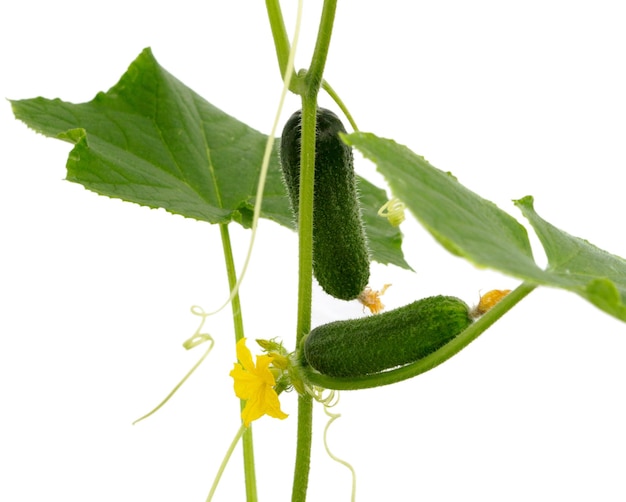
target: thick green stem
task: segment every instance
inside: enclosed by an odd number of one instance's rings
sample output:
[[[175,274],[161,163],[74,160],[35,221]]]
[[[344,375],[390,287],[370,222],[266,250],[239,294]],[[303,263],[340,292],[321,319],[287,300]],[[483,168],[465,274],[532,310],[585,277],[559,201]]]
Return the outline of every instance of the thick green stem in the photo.
[[[441,348],[416,362],[401,367],[396,369],[377,374],[345,378],[331,377],[314,372],[310,367],[302,368],[302,374],[308,383],[314,385],[330,389],[343,390],[352,390],[382,386],[398,382],[416,376],[429,370],[442,363],[456,354],[474,340],[522,299],[536,288],[536,284],[524,283],[512,291],[490,310],[455,338]]]
[[[299,271],[297,331],[296,348],[303,336],[310,332],[312,295],[312,245],[314,180],[316,125],[316,99],[305,99],[303,101],[302,117],[301,158],[299,202]],[[296,459],[292,493],[292,502],[305,502],[310,464],[312,420],[312,399],[308,396],[298,396],[298,425]]]
[[[302,112],[302,124],[300,172],[299,205],[298,235],[299,239],[299,273],[297,333],[296,346],[310,330],[312,291],[313,230],[313,209],[316,130],[316,115],[317,105],[315,100],[304,98]]]
[[[256,502],[258,499],[257,494],[252,432],[252,427],[247,427],[243,433],[242,439],[243,451],[243,456],[247,502]],[[220,230],[225,260],[230,291],[232,292],[237,282],[237,278],[228,228],[228,224],[220,224]],[[231,303],[236,342],[244,337],[243,317],[242,316],[240,298],[237,292],[233,297]],[[240,408],[242,411],[245,405],[245,400],[240,400]]]
[[[317,98],[328,52],[336,8],[336,0],[325,0],[316,44],[310,68],[306,75],[306,89],[302,96],[302,123],[298,226],[299,236],[299,266],[298,311],[296,346],[310,330],[311,320],[313,242],[313,208],[316,130]],[[312,433],[312,399],[308,396],[299,396],[298,407],[298,426],[295,471],[292,492],[292,502],[305,502],[309,475]]]
[[[298,405],[298,420],[297,443],[296,460],[292,492],[292,502],[305,502],[307,493],[311,451],[312,437],[311,431],[312,427],[312,415],[313,411],[312,400],[311,396],[299,396]]]

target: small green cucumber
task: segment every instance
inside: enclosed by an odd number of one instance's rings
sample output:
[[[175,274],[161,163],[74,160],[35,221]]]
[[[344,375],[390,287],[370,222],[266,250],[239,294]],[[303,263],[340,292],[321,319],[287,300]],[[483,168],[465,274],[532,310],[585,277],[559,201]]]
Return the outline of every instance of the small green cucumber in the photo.
[[[435,296],[422,299],[400,308],[383,313],[358,319],[337,321],[317,327],[308,334],[303,341],[303,349],[305,362],[318,372],[333,377],[355,377],[373,374],[417,361],[440,348],[458,335],[472,323],[469,313],[469,306],[459,299],[449,296]]]
[[[369,255],[357,195],[352,149],[340,139],[339,132],[347,132],[338,117],[328,109],[318,108],[317,119],[313,214],[313,272],[320,286],[329,294],[338,299],[353,300],[364,290],[369,280]],[[299,202],[301,135],[301,111],[297,111],[289,119],[284,127],[281,139],[280,156],[283,175],[294,214],[297,221]]]

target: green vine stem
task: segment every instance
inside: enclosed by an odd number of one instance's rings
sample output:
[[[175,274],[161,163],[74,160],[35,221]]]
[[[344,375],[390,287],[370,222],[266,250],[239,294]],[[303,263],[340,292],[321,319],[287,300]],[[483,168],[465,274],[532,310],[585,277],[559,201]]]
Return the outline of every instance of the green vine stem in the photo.
[[[316,100],[322,80],[330,43],[336,10],[337,0],[325,0],[323,7],[318,34],[310,67],[306,74],[306,97]]]
[[[301,338],[310,331],[311,319],[312,289],[312,264],[313,192],[316,128],[316,100],[303,98],[302,113],[301,159],[298,232],[299,238],[299,270],[297,333],[295,346],[299,345]],[[292,502],[306,501],[310,461],[312,421],[312,400],[310,396],[300,395],[298,399],[298,424],[296,458],[292,494]]]
[[[266,6],[276,52],[279,67],[281,76],[285,76],[286,72],[290,49],[290,45],[281,10],[278,0],[266,0]],[[327,81],[322,79],[321,87],[335,102],[345,115],[355,132],[359,130],[347,107],[340,97]],[[291,80],[289,90],[297,94],[304,94],[306,88],[303,85],[302,79],[299,75],[293,74]]]
[[[257,495],[256,478],[254,458],[252,428],[248,426],[243,433],[242,438],[244,467],[247,502],[257,502],[258,498]],[[230,237],[228,229],[228,224],[219,224],[220,232],[225,260],[230,291],[232,292],[237,283],[237,278]],[[236,342],[244,337],[243,317],[242,316],[239,294],[235,293],[231,303]],[[243,410],[246,401],[240,400],[240,409]]]
[[[306,88],[302,96],[302,122],[299,203],[299,267],[298,312],[296,347],[310,330],[311,320],[312,286],[312,255],[313,205],[316,129],[317,97],[320,87],[329,47],[336,9],[336,0],[325,0],[323,7],[317,39],[310,67],[305,77]],[[296,456],[292,494],[292,502],[304,502],[306,498],[310,465],[312,420],[312,400],[310,396],[298,396],[298,424]]]
[[[344,390],[352,390],[376,387],[395,383],[416,376],[429,370],[442,363],[456,354],[474,340],[521,300],[536,288],[537,284],[523,283],[506,296],[490,310],[455,338],[441,348],[416,362],[401,367],[396,369],[377,374],[358,377],[343,378],[331,377],[318,373],[307,366],[302,368],[301,374],[307,383],[329,389]]]

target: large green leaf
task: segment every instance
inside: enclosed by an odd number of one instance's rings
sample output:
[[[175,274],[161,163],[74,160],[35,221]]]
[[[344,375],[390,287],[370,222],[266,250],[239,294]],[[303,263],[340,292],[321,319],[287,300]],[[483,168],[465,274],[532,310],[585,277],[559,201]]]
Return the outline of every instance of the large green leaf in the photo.
[[[90,102],[78,104],[40,98],[12,101],[15,116],[37,131],[75,144],[67,161],[67,180],[76,182],[97,193],[155,208],[160,207],[172,213],[213,223],[237,222],[248,228],[251,224],[258,179],[267,137],[216,108],[170,74],[158,64],[149,49],[145,49],[113,88],[105,93],[100,93]],[[370,217],[371,209],[363,207],[374,260],[409,268],[400,249],[401,233],[396,229],[389,230],[386,220]],[[282,181],[278,160],[278,147],[273,150],[265,189],[262,216],[293,229],[293,218]],[[384,192],[363,181],[360,188],[365,198],[378,208],[387,200]]]
[[[75,144],[67,163],[67,179],[98,193],[151,207],[161,207],[172,213],[214,223],[224,223],[235,220],[249,227],[251,220],[251,208],[248,200],[255,192],[266,136],[236,120],[210,104],[162,68],[147,48],[130,66],[117,84],[106,93],[99,93],[91,102],[78,104],[40,98],[12,102],[15,115],[37,131],[49,136],[69,141]],[[264,216],[284,224],[290,224],[289,206],[285,198],[280,176],[274,171],[269,177],[265,193],[267,204]],[[274,165],[278,159],[274,153]]]
[[[466,258],[477,265],[493,268],[521,278],[539,281],[544,280],[544,273],[534,262],[526,230],[519,222],[492,203],[482,198],[459,183],[454,176],[433,167],[425,159],[391,140],[379,138],[372,134],[359,132],[346,136],[346,141],[361,151],[363,155],[376,163],[378,169],[385,177],[394,195],[401,199],[416,217],[433,236],[452,253]]]
[[[546,252],[549,262],[547,270],[541,270],[533,260],[526,230],[512,217],[462,185],[450,174],[434,168],[422,157],[417,155],[404,146],[368,133],[354,133],[345,137],[346,141],[357,148],[368,158],[375,162],[379,171],[385,176],[394,194],[402,200],[428,231],[450,251],[469,260],[478,265],[492,268],[532,283],[562,288],[575,292],[609,314],[626,321],[626,260],[606,252],[581,239],[565,233],[539,217],[534,210],[532,197],[526,197],[515,202],[534,228]]]
[[[532,225],[544,248],[548,259],[547,270],[550,274],[551,285],[559,286],[577,293],[604,311],[626,322],[626,260],[598,248],[584,239],[572,236],[544,220],[535,212],[532,197],[528,196],[514,202]]]

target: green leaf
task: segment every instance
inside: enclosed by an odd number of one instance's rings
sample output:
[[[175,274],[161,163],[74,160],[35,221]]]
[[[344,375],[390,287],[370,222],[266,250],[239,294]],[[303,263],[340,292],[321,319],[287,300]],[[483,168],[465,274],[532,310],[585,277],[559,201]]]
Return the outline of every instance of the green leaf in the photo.
[[[528,196],[515,202],[536,232],[545,250],[548,260],[547,270],[550,274],[551,285],[570,290],[580,295],[604,311],[626,322],[626,260],[598,248],[584,239],[572,236],[544,220],[535,212],[532,197]]]
[[[51,137],[68,141],[74,145],[67,162],[67,180],[76,182],[97,193],[154,208],[161,207],[172,213],[212,223],[226,223],[234,220],[247,228],[251,225],[258,179],[267,137],[213,106],[170,74],[158,64],[149,49],[145,49],[133,63],[115,86],[105,93],[100,93],[90,102],[78,104],[42,98],[12,101],[15,116],[37,131]],[[278,161],[278,148],[274,145],[265,188],[261,216],[293,229],[293,218],[283,183]],[[396,230],[384,240],[386,222],[367,217],[367,231],[371,243],[373,259],[409,269],[400,250],[401,233]],[[385,193],[363,183],[363,193],[380,207],[386,200]]]
[[[251,222],[250,194],[255,193],[266,136],[231,117],[207,102],[162,68],[155,60],[150,50],[146,48],[132,64],[117,84],[106,93],[100,93],[89,103],[75,104],[41,98],[12,102],[15,115],[37,131],[75,144],[67,163],[67,179],[98,193],[151,207],[161,207],[172,213],[214,223],[237,221],[248,228]],[[291,217],[279,174],[274,171],[269,177],[264,196],[268,203],[263,215],[282,224],[290,224]],[[277,165],[277,155],[274,151],[273,165]]]
[[[454,176],[434,168],[423,158],[391,140],[380,138],[370,133],[357,132],[346,136],[345,140],[362,152],[364,156],[376,163],[378,169],[385,177],[396,197],[400,198],[423,225],[444,247],[454,254],[464,257],[479,266],[490,267],[517,277],[538,282],[545,280],[545,274],[534,262],[526,230],[519,222],[492,203],[482,198],[459,183]]]
[[[380,138],[368,133],[354,133],[345,137],[346,141],[357,148],[368,158],[375,162],[379,171],[385,176],[395,196],[399,197],[432,235],[450,251],[469,260],[478,265],[492,268],[522,279],[530,283],[562,288],[576,293],[609,314],[626,322],[626,260],[602,250],[584,240],[565,233],[539,217],[534,210],[532,197],[526,197],[515,202],[535,230],[550,262],[546,270],[541,270],[533,260],[526,230],[517,220],[462,185],[450,174],[436,169],[425,160],[405,147],[390,140]]]

